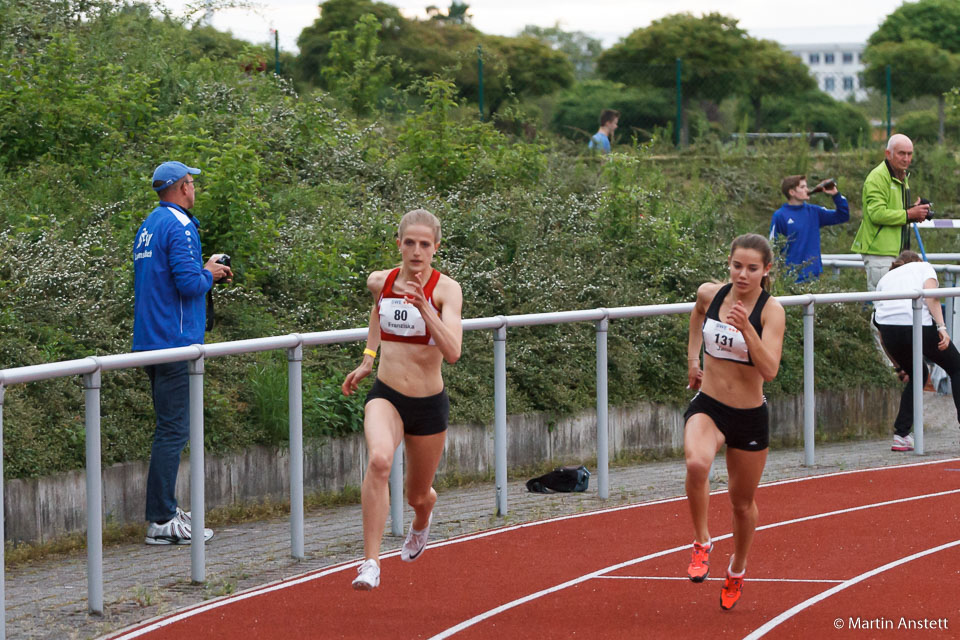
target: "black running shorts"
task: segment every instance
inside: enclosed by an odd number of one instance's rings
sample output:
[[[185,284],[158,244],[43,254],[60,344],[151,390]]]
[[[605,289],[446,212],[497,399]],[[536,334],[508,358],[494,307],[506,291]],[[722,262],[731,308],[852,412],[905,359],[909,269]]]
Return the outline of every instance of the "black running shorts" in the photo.
[[[447,429],[450,409],[448,396],[445,389],[439,393],[431,396],[421,397],[410,397],[400,393],[382,382],[377,378],[366,397],[365,404],[376,398],[383,398],[392,404],[399,414],[403,424],[405,434],[412,435],[431,435],[443,432]]]
[[[702,413],[710,417],[724,436],[727,447],[749,451],[761,451],[769,447],[769,412],[766,400],[758,407],[747,409],[740,409],[727,406],[700,391],[693,399],[684,415],[685,423],[695,414]]]

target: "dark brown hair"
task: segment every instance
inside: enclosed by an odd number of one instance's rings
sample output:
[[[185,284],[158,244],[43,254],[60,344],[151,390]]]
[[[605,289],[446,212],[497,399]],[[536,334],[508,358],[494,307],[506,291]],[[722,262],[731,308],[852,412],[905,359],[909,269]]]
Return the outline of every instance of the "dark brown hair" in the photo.
[[[781,183],[781,191],[786,198],[790,198],[789,192],[797,187],[801,181],[806,180],[806,175],[792,175],[784,178]]]
[[[605,125],[609,122],[620,117],[620,112],[612,109],[605,109],[601,112],[600,119],[600,125],[601,127]]]
[[[751,233],[739,236],[733,240],[730,250],[730,258],[736,250],[741,248],[757,251],[761,256],[765,267],[770,265],[773,260],[773,254],[771,246],[766,238],[758,234]],[[764,290],[768,290],[770,285],[770,275],[765,275],[761,281],[761,285]]]
[[[890,270],[897,268],[905,264],[915,262],[921,262],[922,260],[921,256],[910,250],[903,250],[891,265]]]

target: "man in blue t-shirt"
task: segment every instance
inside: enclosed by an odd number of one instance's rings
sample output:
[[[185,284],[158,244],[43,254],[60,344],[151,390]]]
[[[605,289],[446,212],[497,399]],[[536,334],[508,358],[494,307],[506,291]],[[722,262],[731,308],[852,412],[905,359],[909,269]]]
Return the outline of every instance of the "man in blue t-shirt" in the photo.
[[[134,324],[133,351],[146,351],[203,344],[206,315],[206,295],[215,282],[228,280],[232,275],[231,268],[218,262],[222,254],[215,254],[203,263],[198,221],[190,211],[195,201],[194,176],[201,171],[178,162],[165,162],[154,169],[152,186],[159,199],[158,205],[140,226],[133,242],[134,278]],[[189,378],[187,361],[180,361],[145,366],[150,381],[156,422],[146,486],[147,544],[159,545],[189,544],[192,536],[192,516],[177,505],[175,493],[181,453],[189,438]],[[210,529],[204,529],[204,539],[209,540],[214,535]]]
[[[589,149],[599,151],[604,154],[609,154],[611,151],[611,141],[614,133],[618,126],[619,112],[611,109],[604,109],[600,116],[600,126],[598,132],[592,136],[588,145]]]
[[[810,197],[805,175],[794,175],[784,178],[781,184],[781,191],[788,200],[773,214],[770,230],[770,238],[772,242],[777,234],[787,237],[784,251],[786,264],[791,272],[795,272],[797,282],[819,277],[822,271],[820,232],[821,227],[847,222],[849,218],[849,208],[846,198],[840,194],[835,182],[828,181],[822,189],[824,193],[833,197],[836,209],[832,210],[807,203]]]

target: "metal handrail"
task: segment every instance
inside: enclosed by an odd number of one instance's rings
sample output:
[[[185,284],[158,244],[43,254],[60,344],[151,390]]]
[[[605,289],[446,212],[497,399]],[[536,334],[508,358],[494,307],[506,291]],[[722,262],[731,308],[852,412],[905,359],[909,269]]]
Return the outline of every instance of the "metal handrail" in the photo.
[[[925,258],[929,261],[934,260],[960,262],[960,253],[927,253]],[[853,253],[847,254],[821,254],[822,260],[845,260],[862,261],[862,254]]]
[[[286,335],[143,352],[101,356],[0,370],[0,475],[2,479],[3,403],[6,386],[67,376],[82,375],[85,396],[87,512],[88,598],[90,613],[103,614],[101,469],[100,450],[100,389],[102,372],[179,361],[188,361],[190,381],[190,487],[193,528],[204,529],[203,424],[203,380],[205,359],[277,349],[287,350],[289,385],[291,528],[291,554],[296,558],[304,558],[302,397],[301,366],[304,346],[360,341],[367,337],[367,328],[353,329]],[[507,514],[506,381],[505,345],[507,328],[594,321],[595,325],[597,358],[597,455],[598,497],[609,498],[607,383],[607,336],[610,320],[690,313],[695,303],[675,303],[464,319],[463,330],[492,330],[494,334],[494,433],[496,514]],[[900,299],[913,299],[913,365],[915,454],[924,455],[921,344],[920,336],[921,306],[923,297],[960,297],[960,288],[950,288],[884,292],[856,292],[809,294],[777,297],[783,306],[803,306],[804,362],[804,465],[814,465],[814,305]],[[391,474],[391,528],[394,535],[402,535],[402,448],[397,449]],[[205,560],[203,536],[194,536],[191,542],[191,577],[196,583],[205,581]],[[0,640],[5,639],[5,606],[0,606]],[[4,572],[0,569],[0,604],[5,603]],[[3,531],[3,512],[0,508],[0,539]],[[0,566],[2,570],[4,549],[0,544]],[[3,499],[3,485],[0,481],[0,505]]]

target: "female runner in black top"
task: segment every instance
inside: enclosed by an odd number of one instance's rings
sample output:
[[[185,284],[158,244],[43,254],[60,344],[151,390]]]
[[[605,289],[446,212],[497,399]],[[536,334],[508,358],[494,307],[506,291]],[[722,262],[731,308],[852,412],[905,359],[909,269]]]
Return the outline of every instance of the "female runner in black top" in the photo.
[[[695,539],[688,574],[693,582],[702,582],[709,572],[709,555],[713,547],[708,529],[709,473],[713,459],[723,445],[727,446],[728,493],[733,507],[733,531],[734,547],[721,595],[721,608],[731,609],[740,597],[747,558],[758,519],[758,510],[754,498],[766,461],[769,436],[768,412],[762,384],[775,378],[779,368],[785,323],[784,307],[766,292],[773,254],[766,239],[756,234],[746,234],[733,240],[729,260],[730,283],[705,283],[698,288],[695,307],[690,318],[688,348],[688,385],[698,391],[685,415],[686,492],[694,527]],[[700,366],[701,347],[705,352],[703,370]]]

